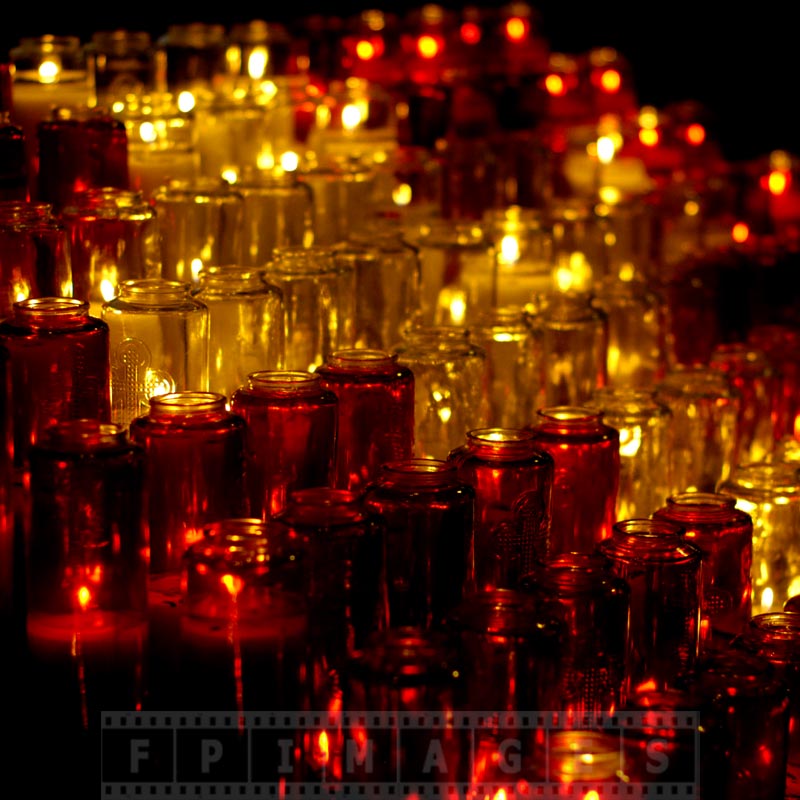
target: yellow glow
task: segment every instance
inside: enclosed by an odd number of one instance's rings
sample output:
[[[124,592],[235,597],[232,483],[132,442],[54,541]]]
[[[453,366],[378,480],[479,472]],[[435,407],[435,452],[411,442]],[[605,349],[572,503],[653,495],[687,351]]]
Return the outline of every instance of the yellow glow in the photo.
[[[300,160],[298,154],[293,151],[286,151],[281,155],[280,162],[282,169],[287,172],[293,172],[297,170],[299,165]]]
[[[652,129],[657,127],[659,119],[657,110],[651,106],[645,106],[640,109],[638,121],[641,128]]]
[[[192,92],[188,91],[183,91],[179,93],[177,100],[178,109],[183,113],[187,113],[193,109],[196,104],[196,100]]]
[[[148,397],[153,397],[170,393],[176,390],[173,382],[169,376],[147,367],[145,375],[145,392]]]
[[[618,204],[622,198],[622,194],[619,188],[615,186],[602,186],[598,191],[599,198],[604,202],[610,205]]]
[[[566,87],[562,77],[554,73],[546,75],[545,82],[545,87],[549,94],[553,96],[563,96],[566,92]]]
[[[446,309],[451,324],[459,325],[463,323],[466,314],[467,302],[463,289],[447,287],[440,291],[439,304],[440,308]]]
[[[784,194],[788,187],[789,181],[788,173],[780,170],[774,170],[769,173],[768,180],[768,185],[770,193],[776,196]]]
[[[251,52],[248,58],[248,75],[253,79],[262,79],[265,73],[269,59],[269,55],[265,46],[257,46]]]
[[[361,108],[357,105],[353,104],[346,104],[342,110],[341,118],[343,128],[346,130],[352,131],[360,125],[364,119]]]
[[[12,290],[15,303],[28,299],[30,295],[30,286],[25,280],[18,280],[13,283]]]
[[[594,757],[592,753],[584,753],[579,755],[579,759],[583,764],[590,765],[594,763]]]
[[[232,597],[236,597],[243,587],[243,582],[240,576],[229,574],[224,574],[220,580],[223,585]]]
[[[697,201],[689,200],[684,205],[684,213],[688,216],[697,216],[700,211],[700,206]]]
[[[417,45],[417,51],[422,58],[431,59],[435,57],[439,52],[439,44],[434,36],[427,35],[423,35],[419,37]]]
[[[392,190],[392,198],[395,205],[401,206],[405,206],[409,205],[412,199],[412,190],[410,185],[406,183],[401,183]]]
[[[319,104],[316,109],[316,123],[319,128],[326,128],[329,126],[331,118],[331,112],[329,107],[323,104]]]
[[[590,790],[583,796],[583,800],[600,800],[600,796],[596,790]]]
[[[787,590],[786,597],[794,597],[800,593],[800,577],[794,577],[791,581]]]
[[[81,586],[77,592],[77,598],[79,605],[82,610],[86,610],[92,598],[89,588],[85,586]]]
[[[99,288],[100,293],[104,301],[109,301],[115,297],[115,285],[110,279],[105,279],[101,281]]]
[[[372,59],[375,55],[375,47],[369,40],[360,40],[356,46],[356,53],[359,58],[366,61]]]
[[[51,58],[46,60],[45,60],[39,65],[38,72],[40,82],[45,83],[53,83],[57,81],[61,70],[60,63]]]
[[[318,762],[325,765],[329,759],[329,741],[327,732],[323,730],[319,734],[317,738],[317,746],[315,755]]]
[[[749,226],[744,222],[736,222],[732,229],[732,237],[735,242],[740,243],[744,243],[748,239],[750,232]]]
[[[499,788],[493,797],[493,800],[507,800],[507,794],[504,788]]]
[[[641,428],[638,426],[628,428],[622,428],[619,430],[620,438],[620,444],[619,448],[621,456],[630,458],[636,455],[640,448],[642,436]]]
[[[620,268],[618,272],[618,276],[621,281],[625,282],[629,282],[633,280],[635,276],[636,272],[634,265],[629,262],[625,262]]]
[[[198,279],[199,275],[203,268],[203,261],[199,258],[193,258],[191,264],[191,273],[194,280]]]
[[[772,607],[774,599],[774,595],[773,591],[770,587],[766,587],[762,592],[761,599],[761,608],[762,612],[769,611]]]
[[[506,23],[505,28],[506,34],[511,41],[520,41],[526,37],[528,25],[525,20],[519,17],[511,17]]]
[[[597,156],[600,163],[607,164],[611,162],[614,156],[616,150],[615,143],[612,137],[608,136],[601,136],[597,141]]]
[[[235,184],[238,180],[238,172],[235,167],[229,167],[222,169],[221,174],[222,179],[226,181],[229,184]]]
[[[508,234],[503,237],[500,244],[500,250],[498,254],[498,263],[506,265],[514,264],[520,259],[520,246],[518,238],[516,236]]]
[[[698,123],[694,123],[689,125],[686,131],[686,138],[689,143],[693,145],[700,145],[705,141],[706,135],[705,127]]]
[[[638,138],[643,145],[649,147],[654,147],[659,143],[660,135],[656,128],[641,128],[639,131]]]
[[[620,89],[622,81],[620,73],[614,69],[608,69],[603,71],[600,81],[602,89],[608,93],[616,93]]]
[[[154,123],[146,120],[139,125],[139,136],[142,141],[146,143],[152,143],[156,141],[157,137],[157,132]]]

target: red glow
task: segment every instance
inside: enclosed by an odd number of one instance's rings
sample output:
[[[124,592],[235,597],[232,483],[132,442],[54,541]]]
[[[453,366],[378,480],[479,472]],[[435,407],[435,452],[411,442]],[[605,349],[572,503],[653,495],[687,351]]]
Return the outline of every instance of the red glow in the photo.
[[[562,96],[566,94],[566,86],[562,77],[554,73],[548,74],[545,79],[545,87],[549,94],[553,96]]]
[[[600,85],[602,90],[610,94],[618,92],[621,86],[622,81],[620,73],[614,69],[605,69],[600,76]]]
[[[689,125],[685,134],[687,142],[693,145],[700,145],[705,141],[706,135],[705,128],[699,123],[694,123]]]
[[[639,132],[639,140],[644,146],[653,147],[659,143],[660,135],[657,129],[649,128],[642,128]]]
[[[462,24],[460,31],[461,38],[464,43],[472,45],[479,43],[482,37],[482,33],[480,28],[476,23],[467,22]]]
[[[744,243],[748,238],[750,233],[749,226],[744,222],[739,222],[735,223],[732,229],[732,237],[735,242],[740,243]]]
[[[417,51],[422,58],[431,59],[437,56],[441,50],[440,43],[437,38],[430,35],[423,35],[419,37],[417,44]]]
[[[519,42],[526,38],[529,30],[529,23],[524,19],[520,17],[512,17],[506,21],[505,28],[505,32],[508,39],[513,42]]]

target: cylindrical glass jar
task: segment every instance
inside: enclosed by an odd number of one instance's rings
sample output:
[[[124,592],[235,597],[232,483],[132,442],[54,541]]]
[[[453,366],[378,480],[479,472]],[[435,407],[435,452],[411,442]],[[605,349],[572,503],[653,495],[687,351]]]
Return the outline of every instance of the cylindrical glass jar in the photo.
[[[155,48],[156,78],[158,88],[175,92],[186,90],[197,92],[210,89],[218,79],[224,76],[227,70],[225,57],[227,42],[225,26],[214,23],[193,22],[169,25],[166,32],[157,40]]]
[[[477,312],[489,310],[496,305],[495,255],[493,242],[478,220],[434,220],[425,226],[415,242],[418,248],[421,268],[421,291],[420,306],[416,321],[420,325],[467,325]]]
[[[103,305],[102,316],[108,325],[110,336],[111,393],[112,420],[127,425],[136,417],[148,412],[150,397],[173,392],[208,390],[208,307],[190,295],[190,284],[158,279],[126,280],[118,287],[118,295]]]
[[[72,262],[73,297],[89,302],[92,313],[99,316],[104,302],[113,299],[119,286],[123,281],[156,277],[159,271],[158,234],[154,211],[138,193],[112,188],[102,188],[79,193],[74,197],[74,202],[63,209],[60,216],[69,234]]]
[[[86,59],[89,79],[96,104],[106,108],[114,102],[131,94],[140,96],[154,88],[155,77],[154,72],[155,66],[150,35],[146,32],[118,29],[94,32],[90,41],[83,48]]]
[[[620,476],[620,435],[616,429],[604,423],[600,411],[587,407],[554,406],[538,410],[538,421],[532,425],[536,447],[549,453],[555,462],[555,470],[552,494],[552,516],[550,538],[550,552],[554,555],[567,552],[592,552],[600,541],[610,536],[613,524],[616,520],[616,505]]]
[[[300,182],[294,173],[286,173],[279,175],[261,173],[257,176],[246,176],[235,185],[243,198],[243,234],[242,251],[243,263],[248,266],[263,268],[269,263],[275,248],[308,245],[311,239],[313,222],[312,217],[312,199],[308,186]]]
[[[532,431],[521,429],[484,428],[468,431],[466,443],[452,452],[447,459],[457,466],[459,478],[475,490],[475,577],[477,589],[516,588],[521,577],[529,571],[535,562],[546,559],[550,551],[551,504],[555,464],[553,457],[538,447]]]
[[[58,729],[64,738],[62,747],[82,730],[97,730],[101,711],[114,708],[136,711],[143,701],[142,669],[147,632],[147,544],[143,513],[145,457],[140,447],[130,442],[123,427],[89,418],[61,422],[48,429],[30,450],[31,517],[28,546],[27,631],[31,685],[37,687],[29,700],[50,716],[49,730]]]
[[[152,203],[156,211],[161,249],[161,275],[163,279],[197,285],[201,270],[208,265],[240,264],[243,206],[243,196],[222,180],[198,179],[194,181],[172,180],[155,190],[152,195]]]
[[[753,551],[753,522],[749,515],[736,508],[735,498],[717,493],[690,492],[670,496],[663,507],[652,513],[653,520],[666,520],[680,526],[686,539],[700,548],[703,553],[703,601],[701,638],[705,640],[711,635],[729,638],[741,632],[752,613],[752,593],[751,570]]]
[[[13,429],[10,355],[6,347],[0,344],[0,629],[4,636],[14,632],[19,622],[16,612],[17,608],[24,610],[24,604],[18,603],[17,598],[19,594],[16,587],[22,586],[22,576],[15,567],[16,539],[14,524],[15,519],[12,508],[13,462]]]
[[[11,313],[13,304],[30,298],[53,297],[69,297],[73,296],[71,254],[67,231],[48,204],[10,201],[0,202],[0,257],[3,263],[3,269],[0,275],[0,318],[5,318]]]
[[[599,552],[611,561],[613,574],[628,581],[630,589],[630,620],[625,687],[626,695],[645,685],[661,690],[676,686],[679,679],[695,667],[699,653],[702,594],[702,550],[684,539],[680,526],[664,520],[634,519],[615,522],[612,535],[598,545]]]
[[[244,480],[245,420],[226,410],[226,397],[212,392],[183,391],[149,398],[149,415],[136,418],[130,425],[131,439],[142,446],[147,456],[147,498],[151,574],[179,573],[185,549],[200,538],[205,525],[221,519],[244,516]]]
[[[529,316],[519,308],[500,308],[479,314],[469,327],[472,340],[486,352],[486,365],[490,398],[490,411],[487,424],[496,427],[524,427],[534,418],[536,410],[544,405],[544,389],[545,379],[541,337],[532,324]]]
[[[283,292],[286,326],[286,370],[313,371],[325,361],[333,352],[353,345],[355,304],[355,273],[352,265],[338,263],[334,257],[334,251],[328,247],[315,246],[311,247],[280,247],[274,251],[272,260],[266,265],[264,278]]]
[[[386,532],[386,577],[390,623],[391,627],[414,626],[426,629],[442,626],[447,617],[474,588],[474,535],[475,493],[472,487],[459,479],[455,465],[433,459],[409,459],[384,464],[371,486],[367,487],[364,496],[365,507],[383,519]]]
[[[415,394],[415,456],[445,460],[451,451],[462,444],[467,431],[486,426],[489,413],[488,379],[485,350],[473,342],[467,329],[454,326],[418,326],[405,331],[401,342],[393,347],[399,363],[410,368],[414,376]]]
[[[0,202],[14,201],[19,202],[25,202],[28,198],[28,187],[27,166],[25,154],[25,134],[22,127],[11,121],[9,111],[0,109]]]
[[[461,779],[466,753],[462,745],[463,732],[450,724],[450,715],[457,706],[460,687],[460,667],[455,649],[444,635],[414,627],[400,627],[373,636],[349,668],[349,678],[345,693],[351,708],[363,713],[348,715],[351,721],[344,731],[344,780],[392,783],[400,776],[403,782],[420,782],[427,787],[453,785]],[[424,736],[409,728],[399,730],[403,719],[424,719]],[[347,755],[354,752],[369,752],[368,760],[359,761]],[[403,746],[396,746],[400,735]]]
[[[606,313],[592,306],[588,296],[558,293],[551,296],[544,308],[533,319],[533,323],[541,338],[544,376],[544,403],[548,406],[579,406],[590,400],[594,392],[607,384],[608,319]]]
[[[727,480],[720,482],[718,492],[735,498],[736,507],[750,516],[753,523],[753,563],[751,573],[753,581],[753,613],[758,614],[781,609],[786,600],[800,592],[800,541],[797,536],[800,531],[800,471],[795,464],[761,463],[738,466]]]
[[[297,713],[308,706],[308,608],[303,548],[284,532],[258,520],[233,517],[208,525],[202,538],[189,547],[184,556],[182,585],[184,610],[181,618],[179,646],[180,682],[173,701],[181,708],[232,711],[270,709]]]
[[[800,616],[795,613],[779,611],[755,615],[734,641],[733,646],[755,654],[766,659],[772,664],[780,678],[786,683],[789,692],[790,712],[788,750],[788,770],[791,774],[789,780],[795,784],[800,776]]]
[[[354,492],[323,487],[315,487],[292,492],[285,507],[270,523],[302,545],[308,558],[310,625],[309,640],[315,649],[314,660],[329,674],[323,680],[328,684],[344,671],[349,660],[363,648],[369,636],[388,627],[388,608],[386,599],[385,530],[382,520],[366,508],[360,495]],[[327,685],[315,687],[321,693],[327,693]]]
[[[750,345],[739,343],[717,344],[711,355],[709,367],[725,374],[734,390],[740,394],[740,400],[737,427],[737,441],[733,460],[733,464],[754,463],[765,460],[774,452],[776,439],[774,434],[775,428],[773,417],[775,395],[776,375],[765,354]]]
[[[89,304],[66,296],[30,299],[14,304],[12,315],[0,323],[0,341],[7,349],[10,357],[14,430],[14,463],[18,470],[25,470],[29,450],[47,427],[65,420],[84,418],[106,421],[110,419],[109,331],[106,323],[89,315]]]
[[[229,266],[221,267],[210,266],[203,269],[199,275],[200,286],[193,296],[208,306],[209,320],[209,389],[230,398],[236,389],[246,384],[248,374],[264,370],[277,370],[283,367],[285,351],[285,323],[282,293],[278,288],[265,282],[260,271],[250,268]]]
[[[709,652],[700,660],[689,682],[697,713],[698,749],[702,759],[699,771],[699,789],[701,797],[724,797],[733,800],[749,800],[756,797],[765,800],[781,800],[785,797],[787,756],[789,748],[790,703],[788,687],[765,657],[732,648]]]
[[[57,213],[73,202],[77,193],[87,190],[109,187],[125,190],[129,188],[127,137],[125,125],[102,108],[80,113],[56,108],[51,119],[40,122],[37,128],[38,144],[38,201],[52,204]]]
[[[667,406],[672,412],[674,437],[670,458],[673,484],[678,492],[693,491],[714,492],[718,483],[728,477],[732,468],[737,440],[738,417],[741,399],[724,374],[704,367],[680,366],[668,373],[656,387],[656,400]]]
[[[656,401],[652,390],[605,387],[595,391],[589,406],[599,409],[604,423],[619,431],[620,476],[615,515],[615,519],[630,519],[650,516],[673,491],[669,457],[672,439],[672,414],[666,406]]]
[[[663,299],[644,280],[632,279],[629,274],[625,279],[615,276],[609,276],[595,288],[592,305],[603,313],[607,320],[607,380],[610,386],[646,389],[663,378],[667,370],[668,360],[666,312]]]
[[[398,355],[379,350],[348,349],[335,351],[316,371],[320,378],[322,387],[331,391],[337,396],[337,454],[333,486],[342,489],[359,490],[371,482],[384,463],[411,458],[414,454],[414,376],[409,368],[398,363]]]
[[[351,259],[355,262],[356,280],[356,314],[355,339],[357,347],[371,347],[387,350],[395,346],[419,308],[421,270],[418,251],[406,238],[402,226],[387,219],[378,218],[350,235],[349,241],[337,249],[336,258]]]
[[[294,371],[262,371],[250,374],[246,385],[233,392],[230,403],[232,411],[245,419],[247,444],[246,478],[250,515],[265,520],[283,510],[290,494],[300,489],[331,485],[335,463],[338,401],[336,395],[323,387],[319,376],[314,373]]]
[[[560,696],[556,709],[578,719],[613,715],[621,706],[627,651],[630,591],[626,581],[612,574],[610,562],[598,554],[565,553],[536,566],[522,579],[522,588],[545,600],[554,600],[560,608],[567,631],[563,651],[565,659],[559,672]]]

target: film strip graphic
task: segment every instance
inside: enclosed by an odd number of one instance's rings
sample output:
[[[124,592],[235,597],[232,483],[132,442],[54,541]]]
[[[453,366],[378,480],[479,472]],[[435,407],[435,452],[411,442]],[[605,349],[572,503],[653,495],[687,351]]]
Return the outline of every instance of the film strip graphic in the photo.
[[[467,800],[522,800],[526,798],[569,798],[587,800],[606,798],[698,798],[698,713],[650,710],[603,716],[578,717],[560,712],[455,711],[451,712],[250,712],[240,715],[230,712],[104,712],[101,716],[101,797],[112,799],[148,798],[387,798]]]

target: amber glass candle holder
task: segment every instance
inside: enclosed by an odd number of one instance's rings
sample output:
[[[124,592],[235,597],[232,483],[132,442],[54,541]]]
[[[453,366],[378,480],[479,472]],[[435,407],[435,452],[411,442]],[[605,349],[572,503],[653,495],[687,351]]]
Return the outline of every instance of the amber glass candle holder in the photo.
[[[248,376],[247,384],[235,391],[231,398],[231,410],[246,420],[247,453],[246,458],[246,482],[250,516],[266,519],[284,509],[291,493],[305,488],[330,485],[334,474],[337,427],[337,396],[323,387],[319,376],[315,373],[296,371],[258,371]]]

